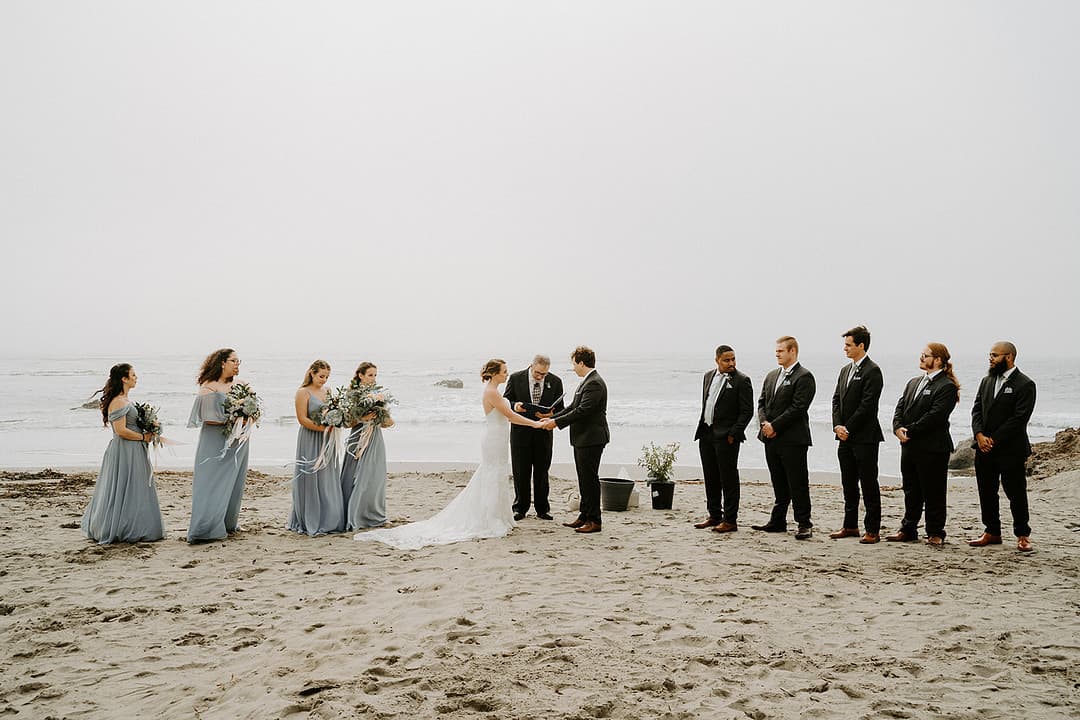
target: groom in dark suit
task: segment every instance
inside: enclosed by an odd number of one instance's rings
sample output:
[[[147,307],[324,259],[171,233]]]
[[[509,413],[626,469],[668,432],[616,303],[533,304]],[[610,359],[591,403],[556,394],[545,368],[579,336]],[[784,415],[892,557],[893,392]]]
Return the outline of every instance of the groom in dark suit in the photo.
[[[739,449],[746,438],[745,429],[753,416],[754,408],[753,392],[750,378],[736,369],[736,356],[732,347],[720,344],[715,353],[716,368],[705,373],[703,381],[702,408],[694,438],[698,443],[704,478],[708,517],[695,524],[696,528],[712,528],[714,532],[723,533],[736,531],[740,496],[738,465]]]
[[[512,424],[510,430],[511,459],[515,490],[514,518],[517,522],[524,518],[530,506],[530,497],[535,506],[537,518],[551,521],[549,497],[549,472],[552,456],[553,437],[551,432],[522,425]],[[536,354],[530,367],[509,375],[504,396],[512,404],[514,411],[530,419],[537,420],[548,418],[564,409],[562,400],[563,390],[561,379],[550,373],[550,357]],[[527,412],[524,403],[551,407],[552,411],[547,413]]]
[[[1015,366],[1016,346],[1010,342],[998,342],[991,348],[989,371],[981,382],[972,410],[972,428],[976,447],[975,467],[984,532],[980,538],[968,542],[973,547],[1002,544],[998,491],[1000,485],[1009,501],[1018,550],[1031,551],[1025,463],[1032,450],[1026,428],[1034,409],[1036,400],[1036,384]]]
[[[578,346],[571,355],[574,371],[582,379],[569,406],[544,423],[543,428],[548,430],[570,426],[570,441],[573,449],[581,499],[579,516],[572,522],[563,524],[580,533],[593,533],[601,531],[602,524],[601,517],[599,471],[603,451],[610,438],[606,416],[607,394],[606,385],[595,369],[595,353],[586,346]]]
[[[774,493],[774,503],[768,523],[751,527],[768,532],[785,532],[788,506],[793,506],[794,517],[798,527],[795,537],[798,541],[812,538],[811,505],[807,461],[808,449],[812,443],[808,414],[808,410],[817,390],[814,376],[798,362],[798,343],[794,337],[782,336],[776,342],[775,355],[780,366],[766,376],[758,402],[759,438],[765,445],[765,456]]]

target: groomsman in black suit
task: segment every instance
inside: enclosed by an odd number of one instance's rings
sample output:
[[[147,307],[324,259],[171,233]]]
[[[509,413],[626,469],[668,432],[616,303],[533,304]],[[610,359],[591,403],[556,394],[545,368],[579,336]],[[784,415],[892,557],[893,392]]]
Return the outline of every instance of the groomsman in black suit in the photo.
[[[698,443],[704,477],[708,517],[695,524],[696,528],[712,528],[714,532],[723,533],[736,531],[740,496],[740,483],[738,469],[738,459],[741,443],[745,441],[745,428],[753,417],[754,405],[752,386],[750,378],[736,369],[736,356],[732,347],[720,344],[715,353],[716,368],[703,374],[702,408],[694,438]]]
[[[834,432],[838,442],[837,452],[844,495],[845,508],[842,528],[829,536],[833,539],[860,536],[857,519],[860,496],[860,488],[865,507],[864,524],[865,534],[859,541],[864,544],[878,543],[880,538],[881,508],[878,474],[879,444],[885,441],[878,417],[879,400],[883,389],[883,375],[879,367],[867,354],[870,343],[870,334],[866,326],[858,326],[844,333],[844,353],[852,362],[840,371],[832,401],[832,419]]]
[[[606,417],[607,391],[606,385],[595,369],[595,353],[586,346],[578,346],[571,355],[574,372],[582,379],[569,406],[544,422],[543,429],[550,429],[570,427],[570,441],[573,449],[581,499],[579,516],[572,522],[563,524],[579,533],[591,533],[600,532],[602,528],[600,496],[599,470],[603,451],[610,438]]]
[[[975,467],[984,531],[981,537],[967,544],[977,547],[1002,543],[998,491],[999,483],[1010,503],[1014,533],[1019,551],[1031,551],[1029,516],[1026,488],[1025,462],[1032,450],[1026,429],[1036,403],[1036,384],[1015,367],[1016,346],[1009,342],[997,342],[990,351],[988,375],[982,380],[972,408],[972,427],[976,450]]]
[[[531,504],[535,506],[537,518],[551,521],[549,495],[549,471],[552,458],[553,438],[550,431],[513,424],[510,429],[511,459],[515,490],[514,518],[517,522],[524,518]],[[527,369],[509,375],[504,396],[512,404],[514,411],[530,419],[537,420],[548,418],[564,409],[562,381],[559,377],[550,373],[550,357],[537,354]],[[552,411],[544,413],[527,411],[523,403],[551,407]]]
[[[901,470],[905,509],[899,532],[884,538],[893,542],[915,542],[918,538],[918,526],[925,505],[925,526],[928,545],[942,546],[946,533],[948,460],[954,448],[949,429],[949,416],[958,402],[960,386],[954,375],[948,349],[941,343],[929,343],[920,354],[920,369],[925,372],[909,381],[896,406],[893,421],[894,433],[901,443]]]
[[[812,444],[808,414],[808,410],[816,392],[816,385],[813,375],[798,362],[798,343],[794,337],[784,336],[777,340],[775,353],[779,367],[766,376],[758,402],[759,438],[765,445],[765,455],[774,493],[774,504],[768,523],[751,527],[768,532],[785,532],[787,511],[791,504],[798,527],[795,539],[806,540],[812,538],[811,505],[807,460],[808,449]]]

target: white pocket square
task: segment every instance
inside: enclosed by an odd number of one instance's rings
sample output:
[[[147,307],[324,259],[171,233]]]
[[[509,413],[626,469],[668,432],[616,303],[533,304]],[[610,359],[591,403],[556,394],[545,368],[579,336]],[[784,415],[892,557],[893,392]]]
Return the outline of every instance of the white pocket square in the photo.
[[[1013,390],[1012,388],[1005,388],[1002,392],[1006,394],[1010,394],[1014,391]]]
[[[928,389],[927,389],[923,391],[923,395],[931,395],[931,391]]]

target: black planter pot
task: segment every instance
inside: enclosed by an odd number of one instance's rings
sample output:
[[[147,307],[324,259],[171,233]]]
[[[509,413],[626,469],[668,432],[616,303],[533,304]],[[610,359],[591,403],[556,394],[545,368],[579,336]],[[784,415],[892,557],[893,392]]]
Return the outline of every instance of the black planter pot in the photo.
[[[627,511],[629,499],[635,485],[634,481],[617,478],[600,478],[601,492],[601,509],[607,511]]]
[[[662,482],[658,481],[652,481],[650,485],[652,504],[653,509],[668,510],[672,509],[674,489],[676,483],[666,481]]]

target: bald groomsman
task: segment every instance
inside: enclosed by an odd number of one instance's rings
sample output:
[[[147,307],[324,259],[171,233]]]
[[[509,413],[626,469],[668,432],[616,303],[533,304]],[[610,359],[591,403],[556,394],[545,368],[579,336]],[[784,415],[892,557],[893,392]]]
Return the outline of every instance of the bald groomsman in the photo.
[[[1002,543],[998,489],[1000,485],[1009,501],[1013,522],[1013,529],[1019,551],[1031,551],[1029,515],[1026,487],[1025,463],[1032,450],[1026,429],[1036,403],[1036,384],[1015,366],[1017,348],[1010,342],[997,342],[990,351],[988,375],[982,380],[972,408],[972,427],[976,450],[975,467],[984,532],[980,538],[968,542],[970,546],[980,547]]]

